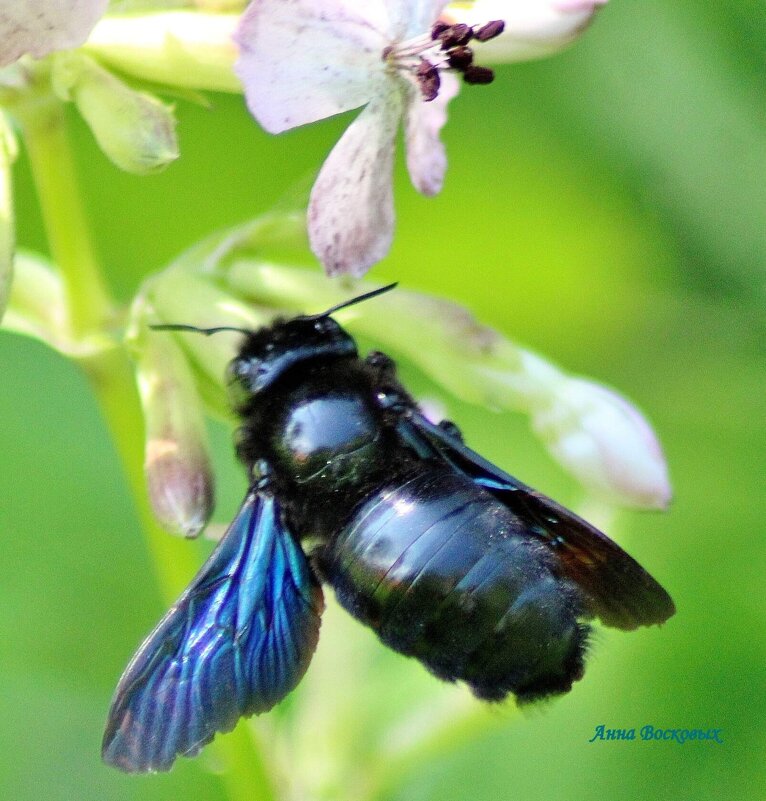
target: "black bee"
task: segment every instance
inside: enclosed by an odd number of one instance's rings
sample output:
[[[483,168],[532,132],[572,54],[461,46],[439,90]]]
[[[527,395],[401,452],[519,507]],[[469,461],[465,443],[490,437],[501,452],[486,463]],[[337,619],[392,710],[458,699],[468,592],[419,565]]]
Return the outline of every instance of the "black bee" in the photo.
[[[567,691],[583,673],[589,618],[623,630],[664,622],[675,612],[672,600],[662,587],[615,543],[571,512],[499,469],[466,446],[453,423],[430,423],[397,379],[393,360],[376,351],[361,359],[354,341],[330,314],[391,288],[385,287],[318,315],[295,317],[246,334],[240,350],[229,369],[228,382],[241,423],[237,450],[251,477],[248,493],[228,532],[184,593],[142,645],[120,679],[110,711],[103,746],[103,759],[125,771],[165,771],[179,755],[193,756],[219,732],[231,731],[240,717],[268,711],[300,682],[316,647],[323,605],[322,582],[332,587],[340,604],[397,652],[415,657],[440,679],[465,682],[480,699],[499,700],[512,693],[523,702]],[[309,538],[314,545],[308,557],[300,544]]]

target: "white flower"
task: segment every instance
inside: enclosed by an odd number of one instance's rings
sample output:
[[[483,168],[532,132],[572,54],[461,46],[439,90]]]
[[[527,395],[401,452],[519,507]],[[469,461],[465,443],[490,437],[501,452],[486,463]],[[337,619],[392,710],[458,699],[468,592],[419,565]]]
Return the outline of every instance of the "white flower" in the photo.
[[[612,500],[633,507],[663,509],[667,507],[672,495],[663,451],[650,424],[636,408],[620,395],[596,383],[582,379],[567,378],[560,382],[550,406],[532,413],[532,426],[557,459],[592,489]]]
[[[366,106],[334,148],[323,167],[310,195],[308,221],[311,246],[329,274],[346,273],[360,275],[387,254],[393,237],[394,213],[392,185],[395,142],[400,122],[404,121],[408,168],[414,186],[426,196],[441,191],[447,160],[439,135],[446,120],[446,106],[459,87],[449,69],[461,72],[468,83],[489,83],[492,72],[473,65],[468,41],[498,34],[503,25],[481,30],[433,28],[446,4],[443,0],[253,0],[241,19],[235,38],[241,50],[236,69],[243,83],[250,111],[268,132],[277,133],[359,107]]]
[[[476,0],[472,4],[456,3],[447,6],[441,18],[446,22],[472,25],[489,18],[501,18],[506,22],[504,34],[491,42],[483,53],[484,59],[491,63],[502,63],[526,60],[547,56],[569,45],[587,28],[598,9],[606,4],[607,0]]]
[[[106,11],[109,0],[0,0],[0,66],[8,65],[26,53],[39,58],[51,52],[77,47],[84,42],[97,21]]]

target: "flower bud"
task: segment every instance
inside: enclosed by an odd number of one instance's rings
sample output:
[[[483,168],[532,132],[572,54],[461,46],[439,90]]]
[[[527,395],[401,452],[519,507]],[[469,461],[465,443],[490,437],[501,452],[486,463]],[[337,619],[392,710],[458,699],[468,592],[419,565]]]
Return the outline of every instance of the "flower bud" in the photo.
[[[249,0],[194,0],[194,6],[204,11],[219,12],[238,12],[243,11]]]
[[[659,443],[649,423],[638,410],[618,394],[593,382],[577,378],[565,378],[560,384],[549,406],[532,413],[532,426],[554,456],[592,490],[624,505],[642,508],[665,509],[672,498],[666,463]]]
[[[93,330],[78,336],[73,334],[66,291],[61,276],[49,261],[40,255],[21,250],[15,253],[13,282],[5,315],[2,321],[2,328],[40,341],[71,359],[87,359],[116,347],[114,340],[107,332]]]
[[[492,329],[478,322],[467,310],[452,302],[399,288],[395,292],[376,298],[374,305],[362,304],[341,312],[337,319],[352,321],[352,330],[408,358],[428,375],[461,400],[493,408],[526,412],[546,404],[564,374],[542,358],[519,347]],[[314,312],[335,304],[349,295],[320,274],[309,270],[242,259],[231,261],[225,268],[226,280],[232,291],[250,301],[302,312]],[[355,286],[357,294],[372,289],[376,285],[365,282]]]
[[[84,47],[102,62],[124,73],[148,81],[170,86],[204,90],[242,93],[242,85],[232,69],[238,54],[232,38],[239,15],[180,10],[118,17],[112,16],[105,18],[96,26]]]
[[[147,292],[156,315],[153,322],[196,326],[201,328],[227,326],[254,329],[265,323],[269,317],[259,315],[256,308],[221,290],[210,281],[182,270],[171,268],[150,280]],[[222,332],[210,337],[192,332],[179,334],[179,339],[194,368],[199,380],[198,389],[208,408],[218,416],[227,419],[233,414],[223,383],[226,368],[236,352],[237,345],[243,336],[232,332]]]
[[[204,418],[192,371],[173,333],[148,330],[144,325],[150,310],[145,308],[136,316],[131,343],[135,356],[137,382],[145,418],[145,469],[150,500],[157,519],[170,532],[188,537],[196,537],[208,521],[213,505],[213,479]]]
[[[541,356],[519,346],[481,323],[457,304],[401,289],[376,299],[374,304],[363,304],[338,313],[341,320],[351,320],[351,327],[394,355],[403,355],[459,399],[498,410],[523,412],[530,417],[535,432],[543,439],[553,457],[590,491],[631,507],[665,508],[671,494],[663,453],[649,424],[633,406],[617,394],[594,383],[570,377]],[[220,269],[231,291],[249,301],[302,311],[317,311],[347,297],[321,275],[310,271],[244,259],[234,260]],[[366,282],[356,286],[357,294],[375,287]]]
[[[13,270],[13,259],[15,243],[15,229],[13,216],[12,187],[12,166],[17,154],[16,141],[4,115],[0,112],[0,323],[2,321],[10,293]]]
[[[504,33],[482,46],[482,60],[491,63],[507,63],[545,57],[565,47],[575,40],[587,27],[598,8],[608,0],[476,0],[469,5],[459,2],[451,3],[444,11],[442,19],[451,24],[464,23],[472,26],[481,25],[490,20],[503,20],[505,24]]]
[[[101,150],[119,168],[130,173],[142,175],[158,172],[178,157],[178,147],[175,134],[175,118],[172,108],[165,105],[152,95],[132,89],[90,58],[80,53],[58,54],[54,62],[53,83],[58,94],[65,100],[72,100],[90,128]]]
[[[9,64],[26,53],[38,58],[54,51],[77,47],[84,41],[100,16],[106,11],[107,0],[59,0],[55,3],[48,0],[24,0],[24,2],[3,2],[0,11],[0,67]]]
[[[69,338],[70,334],[64,287],[60,276],[49,263],[39,256],[22,252],[17,253],[15,257],[15,275],[5,317],[3,321],[3,328],[44,341],[54,347],[53,341]]]

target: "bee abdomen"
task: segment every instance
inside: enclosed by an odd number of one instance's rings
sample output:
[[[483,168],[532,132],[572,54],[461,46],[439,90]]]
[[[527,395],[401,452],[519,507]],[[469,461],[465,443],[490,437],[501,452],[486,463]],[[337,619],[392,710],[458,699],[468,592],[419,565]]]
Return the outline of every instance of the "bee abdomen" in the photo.
[[[384,487],[360,506],[349,523],[320,555],[321,568],[343,607],[375,629],[383,642],[401,653],[418,658],[441,679],[466,681],[478,697],[496,700],[511,692],[526,700],[568,690],[581,673],[588,628],[579,622],[583,605],[579,590],[570,582],[555,575],[548,550],[503,504],[460,474],[427,466],[394,487]]]

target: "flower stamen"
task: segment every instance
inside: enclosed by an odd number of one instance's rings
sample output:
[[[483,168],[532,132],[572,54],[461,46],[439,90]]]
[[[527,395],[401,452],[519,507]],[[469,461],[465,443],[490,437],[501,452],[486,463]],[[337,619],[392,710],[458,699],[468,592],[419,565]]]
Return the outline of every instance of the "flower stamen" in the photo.
[[[441,79],[438,66],[425,59],[421,59],[421,62],[418,67],[416,72],[416,76],[419,86],[424,98],[428,102],[433,101],[438,95],[441,84]]]
[[[441,86],[440,71],[454,71],[462,74],[465,83],[474,85],[491,83],[494,78],[493,70],[474,65],[474,51],[467,45],[473,40],[482,43],[497,37],[504,31],[505,23],[501,20],[495,20],[479,26],[438,22],[433,26],[430,33],[388,46],[384,49],[382,57],[392,69],[401,74],[419,88],[426,102],[436,100]]]

